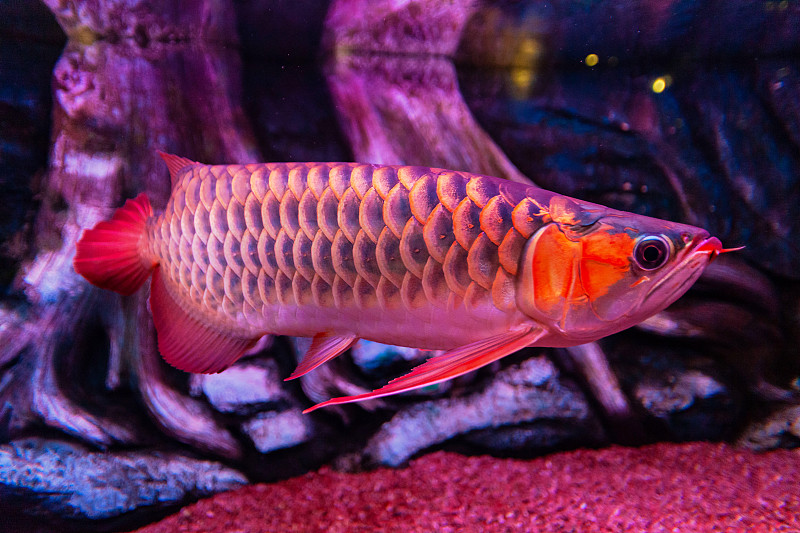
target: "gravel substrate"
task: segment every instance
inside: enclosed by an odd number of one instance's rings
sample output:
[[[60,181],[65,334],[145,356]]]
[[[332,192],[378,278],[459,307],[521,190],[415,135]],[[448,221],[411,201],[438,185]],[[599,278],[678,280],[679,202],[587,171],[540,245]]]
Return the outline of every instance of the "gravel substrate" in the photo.
[[[405,469],[384,469],[358,474],[339,473],[328,468],[277,483],[254,485],[207,499],[186,507],[173,516],[139,530],[146,533],[315,531],[338,532],[393,531],[411,532],[484,531],[592,532],[597,531],[695,532],[728,531],[800,531],[800,450],[781,450],[758,454],[721,444],[695,443],[687,444],[659,444],[638,448],[616,447],[560,453],[531,460],[516,460],[463,456],[439,451],[413,461]]]

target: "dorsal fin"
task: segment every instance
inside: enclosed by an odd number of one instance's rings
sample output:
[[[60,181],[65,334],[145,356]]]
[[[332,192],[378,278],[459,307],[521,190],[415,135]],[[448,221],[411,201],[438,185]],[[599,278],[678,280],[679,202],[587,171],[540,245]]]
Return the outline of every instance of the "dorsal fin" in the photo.
[[[174,188],[179,171],[187,166],[197,163],[187,158],[159,151],[157,152],[166,164],[170,173],[171,183]]]

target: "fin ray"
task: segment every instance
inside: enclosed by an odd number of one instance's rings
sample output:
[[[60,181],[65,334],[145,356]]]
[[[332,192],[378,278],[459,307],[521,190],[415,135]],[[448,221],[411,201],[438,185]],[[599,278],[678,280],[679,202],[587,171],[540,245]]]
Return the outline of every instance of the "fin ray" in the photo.
[[[321,407],[361,401],[405,392],[451,379],[482,367],[533,343],[543,334],[543,330],[535,327],[528,327],[523,329],[505,333],[477,341],[449,351],[439,356],[435,357],[416,367],[408,374],[390,381],[387,385],[371,392],[353,396],[334,398],[313,406],[302,412],[308,413]]]
[[[196,162],[184,157],[159,151],[157,152],[167,166],[170,174],[171,184],[174,189],[179,172],[187,166],[196,164]]]
[[[170,293],[165,283],[159,268],[155,268],[151,287],[150,302],[151,310],[158,335],[158,347],[162,356],[168,364],[183,371],[197,373],[217,373],[223,371],[235,362],[249,349],[255,345],[262,336],[250,337],[223,333],[201,322],[185,311]]]
[[[311,345],[301,361],[295,370],[285,381],[298,378],[339,355],[352,346],[359,338],[354,335],[333,335],[326,333],[319,333],[313,337]]]
[[[142,193],[134,199],[126,201],[124,205],[115,211],[111,219],[99,222],[94,228],[85,230],[76,245],[76,252],[73,262],[73,269],[91,283],[101,288],[112,290],[124,295],[130,295],[137,291],[149,276],[156,263],[148,261],[141,257],[140,242],[145,235],[147,218],[152,215],[152,209],[146,193]]]

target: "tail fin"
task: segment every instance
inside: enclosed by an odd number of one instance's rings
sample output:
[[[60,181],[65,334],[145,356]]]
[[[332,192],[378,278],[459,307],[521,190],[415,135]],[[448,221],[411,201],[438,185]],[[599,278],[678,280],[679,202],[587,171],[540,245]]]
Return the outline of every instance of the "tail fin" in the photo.
[[[152,215],[152,209],[146,194],[142,193],[136,198],[128,201],[115,212],[111,220],[99,222],[93,229],[85,230],[76,246],[76,253],[73,263],[74,269],[91,283],[101,288],[113,290],[124,295],[130,295],[137,291],[150,275],[157,263],[148,261],[141,256],[140,243],[145,234],[147,218]]]

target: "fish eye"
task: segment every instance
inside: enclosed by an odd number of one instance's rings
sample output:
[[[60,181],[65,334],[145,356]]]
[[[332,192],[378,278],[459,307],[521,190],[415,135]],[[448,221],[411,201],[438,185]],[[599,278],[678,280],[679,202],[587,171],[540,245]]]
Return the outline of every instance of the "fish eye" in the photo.
[[[662,267],[668,260],[670,256],[671,247],[668,241],[662,236],[651,235],[640,239],[634,248],[633,255],[634,260],[639,268],[650,271]]]

